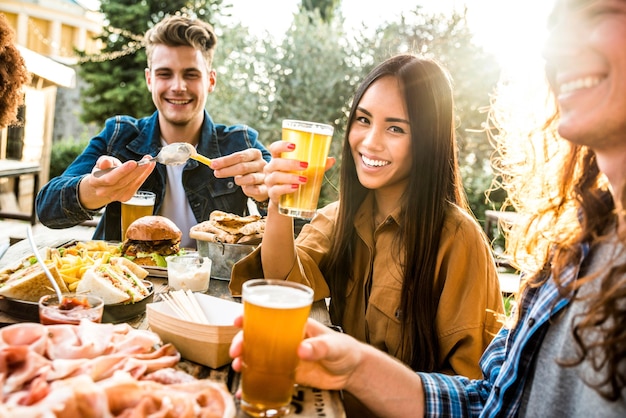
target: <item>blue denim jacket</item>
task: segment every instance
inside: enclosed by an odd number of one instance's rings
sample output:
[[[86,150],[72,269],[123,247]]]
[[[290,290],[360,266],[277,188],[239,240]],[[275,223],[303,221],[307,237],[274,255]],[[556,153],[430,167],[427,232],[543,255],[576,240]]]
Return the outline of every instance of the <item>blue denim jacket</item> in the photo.
[[[117,158],[122,162],[141,159],[145,155],[156,155],[161,147],[157,110],[152,116],[139,119],[128,116],[116,116],[107,120],[104,128],[97,136],[93,137],[81,155],[59,176],[50,180],[39,192],[36,199],[37,216],[46,227],[57,229],[72,227],[99,214],[101,210],[90,210],[83,208],[78,199],[78,186],[82,178],[91,172],[100,155],[109,155]],[[220,210],[245,216],[247,209],[247,197],[232,178],[216,178],[209,167],[190,159],[186,164],[183,174],[183,185],[192,210],[198,222],[206,221],[213,210]],[[271,153],[257,140],[258,132],[244,125],[225,126],[213,123],[209,113],[205,111],[201,137],[197,149],[198,153],[213,159],[252,147],[262,150],[264,160],[270,161]],[[92,238],[114,241],[121,241],[121,202],[113,202],[108,204]],[[166,167],[158,163],[155,169],[139,189],[156,193],[155,213],[159,213],[165,195]]]

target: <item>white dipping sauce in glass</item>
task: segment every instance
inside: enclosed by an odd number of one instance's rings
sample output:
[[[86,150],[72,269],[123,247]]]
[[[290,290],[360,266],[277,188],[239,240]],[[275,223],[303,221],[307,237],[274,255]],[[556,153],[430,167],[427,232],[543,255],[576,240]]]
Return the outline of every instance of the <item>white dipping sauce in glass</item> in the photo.
[[[167,258],[168,280],[168,284],[171,290],[188,290],[202,292],[206,292],[209,287],[211,268],[212,263],[210,258],[197,255],[184,255],[180,256],[172,256]]]

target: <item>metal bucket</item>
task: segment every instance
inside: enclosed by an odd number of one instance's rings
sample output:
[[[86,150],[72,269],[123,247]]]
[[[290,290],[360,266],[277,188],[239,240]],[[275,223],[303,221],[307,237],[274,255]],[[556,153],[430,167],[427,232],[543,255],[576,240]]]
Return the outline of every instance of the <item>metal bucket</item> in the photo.
[[[218,242],[213,242],[197,240],[197,250],[200,255],[208,257],[212,260],[211,274],[211,278],[229,281],[231,276],[231,271],[234,264],[238,261],[254,251],[258,245],[242,244],[229,244]]]

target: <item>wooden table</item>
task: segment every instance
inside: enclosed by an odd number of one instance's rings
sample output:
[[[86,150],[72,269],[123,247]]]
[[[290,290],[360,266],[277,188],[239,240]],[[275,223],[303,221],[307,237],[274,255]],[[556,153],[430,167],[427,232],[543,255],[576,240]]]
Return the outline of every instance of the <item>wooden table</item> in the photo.
[[[346,418],[340,393],[335,391],[328,391],[305,387],[296,387],[292,403],[294,410],[293,417],[331,417]],[[238,390],[240,381],[239,374],[234,372],[229,365],[215,369],[190,361],[183,359],[176,367],[200,379],[211,379],[225,382],[233,394]],[[31,255],[32,251],[27,240],[23,240],[11,246],[0,260],[0,269]],[[228,288],[228,281],[211,279],[208,294],[228,300],[240,301],[240,298],[232,297]],[[62,239],[49,233],[34,235],[38,248],[51,247],[55,248],[68,242],[67,238]],[[325,301],[314,302],[310,316],[325,324],[330,325],[330,318]],[[153,282],[155,291],[154,302],[160,300],[160,294],[168,290],[166,277],[147,277]],[[145,313],[128,322],[132,326],[138,329],[149,329]],[[0,322],[4,325],[21,321],[0,311]],[[239,408],[239,401],[235,398],[238,410],[238,418],[248,417]]]
[[[36,197],[39,187],[39,179],[40,167],[37,163],[17,161],[17,160],[0,159],[0,178],[14,178],[14,183],[13,192],[18,202],[20,192],[19,188],[20,178],[23,175],[32,175],[34,179],[32,194],[32,204],[30,214],[17,213],[5,211],[0,211],[0,218],[16,219],[21,220],[28,220],[33,225],[37,222],[36,217],[36,208],[35,203]]]

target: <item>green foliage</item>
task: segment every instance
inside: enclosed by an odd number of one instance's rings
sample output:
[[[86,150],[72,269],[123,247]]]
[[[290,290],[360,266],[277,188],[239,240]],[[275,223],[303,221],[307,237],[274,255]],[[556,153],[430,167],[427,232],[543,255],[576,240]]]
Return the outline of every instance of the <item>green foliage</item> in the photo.
[[[261,141],[266,145],[281,138],[281,120],[288,118],[311,120],[328,123],[336,127],[330,154],[339,159],[347,123],[347,112],[358,83],[373,66],[394,54],[409,52],[435,57],[448,68],[454,81],[460,162],[465,186],[473,211],[480,220],[488,207],[484,193],[492,183],[492,173],[488,161],[493,148],[482,128],[487,115],[482,111],[489,105],[491,93],[497,81],[499,69],[494,59],[474,43],[463,12],[448,16],[427,14],[419,6],[396,21],[385,23],[375,28],[362,28],[362,32],[352,36],[343,31],[341,14],[338,7],[340,0],[303,0],[284,38],[275,41],[271,36],[253,37],[246,28],[225,19],[229,6],[220,0],[200,0],[193,3],[193,11],[215,25],[218,41],[214,65],[218,75],[216,90],[208,97],[207,108],[216,123],[232,124],[244,123],[259,131]],[[144,80],[145,55],[142,49],[137,52],[111,61],[84,63],[80,73],[92,87],[84,93],[83,120],[102,122],[111,115],[123,113],[139,116],[150,114],[154,109]],[[101,5],[112,27],[123,28],[131,34],[143,34],[147,28],[163,16],[193,2],[189,0],[145,0],[139,3],[132,0],[102,0]],[[328,172],[320,201],[321,206],[337,198],[339,160],[335,167]],[[127,32],[117,33],[107,29],[101,38],[106,46],[105,52],[117,51],[134,39]],[[499,200],[490,203],[497,208]]]
[[[209,99],[208,108],[215,121],[222,123],[246,123],[259,131],[262,142],[266,145],[281,138],[281,123],[283,119],[297,119],[312,120],[333,125],[335,130],[330,154],[339,158],[346,124],[345,112],[362,72],[361,68],[350,65],[349,57],[356,52],[344,43],[338,42],[344,35],[338,22],[325,23],[317,12],[297,14],[283,41],[275,46],[271,39],[256,40],[250,37],[243,37],[238,27],[224,32],[224,43],[233,46],[226,51],[218,49],[215,62],[218,67],[218,81],[216,92]],[[338,165],[327,173],[327,180],[323,187],[320,204],[325,204],[337,199]]]
[[[454,12],[450,16],[425,14],[419,5],[413,11],[400,17],[399,21],[386,24],[378,28],[373,37],[361,36],[359,50],[370,52],[362,58],[368,69],[393,54],[409,52],[428,56],[436,59],[448,69],[453,79],[457,126],[457,137],[459,148],[459,160],[465,187],[472,210],[479,219],[483,220],[484,211],[489,208],[484,193],[491,185],[493,173],[489,164],[489,159],[493,149],[482,126],[486,118],[485,110],[489,105],[490,97],[499,77],[499,67],[495,59],[473,43],[473,38],[464,13]],[[492,200],[498,197],[494,194]],[[498,201],[491,203],[497,205]]]
[[[62,174],[63,172],[85,148],[90,140],[88,139],[84,139],[76,140],[72,138],[68,138],[60,141],[55,141],[54,145],[51,150],[50,163],[50,172],[49,174],[50,178],[56,177]]]
[[[335,15],[340,5],[341,0],[301,0],[300,9],[301,12],[317,12],[322,20],[322,21],[327,22],[332,22]]]
[[[503,300],[504,306],[505,315],[507,318],[511,316],[512,315],[516,300],[514,295],[510,295],[506,296],[503,296]]]

